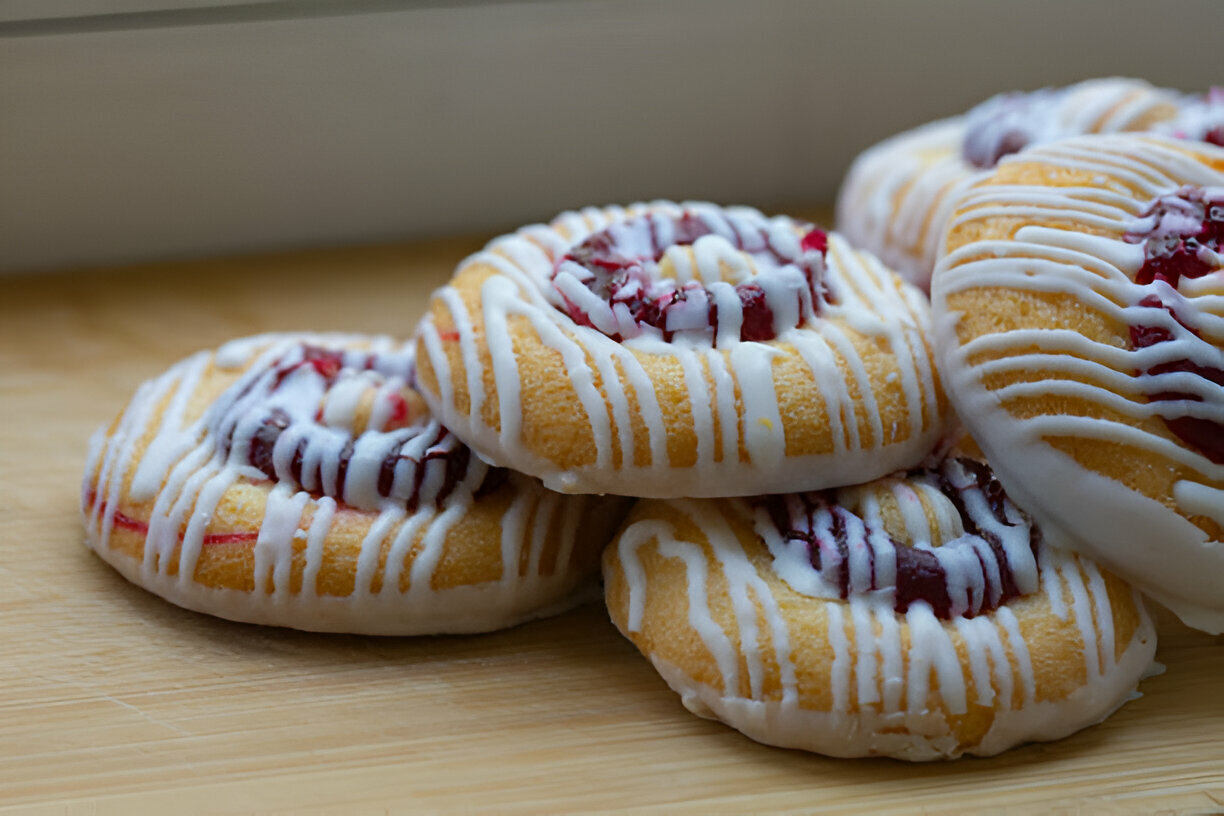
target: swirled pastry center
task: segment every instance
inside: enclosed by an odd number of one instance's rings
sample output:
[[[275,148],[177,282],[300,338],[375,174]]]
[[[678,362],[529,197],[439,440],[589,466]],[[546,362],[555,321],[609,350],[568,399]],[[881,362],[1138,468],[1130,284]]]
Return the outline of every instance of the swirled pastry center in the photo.
[[[428,414],[418,396],[407,387],[413,376],[413,354],[329,349],[300,343],[278,357],[253,367],[209,408],[202,422],[229,466],[252,467],[267,478],[292,485],[313,494],[337,498],[358,509],[376,510],[388,499],[411,511],[428,502],[439,505],[461,484],[471,481],[476,493],[492,489],[506,477],[504,471],[473,466],[470,450]]]
[[[1224,86],[1214,86],[1203,95],[1191,97],[1183,103],[1176,118],[1168,127],[1169,134],[1184,139],[1202,141],[1224,147]]]
[[[1224,188],[1186,187],[1153,201],[1141,218],[1123,237],[1128,243],[1144,245],[1144,261],[1134,280],[1141,288],[1138,320],[1130,328],[1130,341],[1135,350],[1154,349],[1148,356],[1155,362],[1140,369],[1140,375],[1159,378],[1168,385],[1149,395],[1152,402],[1179,402],[1186,412],[1182,415],[1161,413],[1170,432],[1217,464],[1224,464],[1224,423],[1220,419],[1224,401],[1224,368],[1218,335],[1212,342],[1202,336],[1209,325],[1180,290],[1184,281],[1224,277]]]
[[[962,155],[967,162],[975,167],[986,169],[994,167],[1003,156],[1018,152],[1039,139],[1042,128],[1048,124],[1057,91],[1042,90],[1031,93],[1008,93],[991,98],[973,108],[967,115],[965,135],[962,144]]]
[[[1149,130],[1190,140],[1224,144],[1224,89],[1213,87],[1206,93],[1181,97],[1170,92],[1114,81],[1076,84],[1065,88],[1000,94],[979,104],[967,114],[961,150],[963,159],[975,168],[992,169],[1003,157],[1021,151],[1028,146],[1086,133],[1136,129]],[[1172,106],[1173,116],[1160,121],[1144,122],[1143,117],[1149,106],[1159,104],[1162,100]],[[1089,93],[1094,86],[1098,93]]]
[[[824,282],[825,232],[785,219],[757,220],[729,217],[713,212],[685,211],[681,216],[655,212],[621,222],[593,234],[558,260],[551,278],[561,306],[578,325],[590,327],[619,342],[647,334],[669,342],[680,336],[701,345],[716,345],[730,341],[767,341],[814,318],[829,295]]]
[[[795,590],[807,595],[842,597],[869,594],[891,599],[894,610],[903,614],[915,602],[926,602],[938,618],[969,617],[992,611],[1016,597],[1037,591],[1039,584],[1036,554],[1041,538],[1039,529],[1007,499],[1001,486],[987,467],[968,458],[949,458],[936,467],[921,469],[868,486],[757,499],[756,531],[768,544],[778,572]]]

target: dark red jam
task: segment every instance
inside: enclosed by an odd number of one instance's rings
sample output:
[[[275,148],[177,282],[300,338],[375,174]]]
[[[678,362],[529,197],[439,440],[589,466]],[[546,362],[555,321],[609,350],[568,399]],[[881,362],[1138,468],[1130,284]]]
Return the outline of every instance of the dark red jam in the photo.
[[[1218,256],[1224,243],[1224,189],[1209,193],[1201,188],[1185,187],[1174,194],[1157,199],[1142,216],[1141,225],[1124,236],[1128,243],[1144,244],[1145,261],[1136,276],[1136,283],[1151,290],[1137,305],[1160,316],[1159,322],[1134,324],[1130,328],[1131,345],[1136,351],[1181,339],[1204,349],[1208,344],[1187,318],[1192,308],[1188,300],[1176,290],[1184,280],[1224,274]],[[1186,373],[1202,379],[1200,384],[1209,396],[1171,388],[1149,395],[1151,402],[1191,402],[1224,405],[1224,369],[1183,358],[1160,363],[1141,370],[1138,374],[1152,376],[1174,373]],[[1185,415],[1162,418],[1173,434],[1216,464],[1224,464],[1224,425],[1210,419]]]
[[[1041,531],[1008,502],[1002,487],[987,466],[968,458],[947,459],[939,468],[911,470],[905,478],[933,486],[949,500],[960,516],[965,535],[936,550],[909,546],[887,536],[876,524],[838,504],[836,489],[800,494],[798,514],[785,496],[768,496],[754,500],[764,507],[785,541],[800,543],[807,548],[809,563],[845,599],[852,593],[851,548],[863,548],[869,563],[869,590],[894,590],[894,611],[904,614],[914,602],[926,602],[938,618],[970,617],[989,612],[1024,594],[1017,579],[1015,554],[1009,556],[999,535],[988,528],[1027,526],[1028,546],[1023,556],[1035,567]],[[975,560],[980,585],[985,588],[958,608],[952,594],[947,555],[955,548],[975,550],[968,560],[965,552],[956,553],[961,564]],[[887,547],[895,552],[896,573],[894,586],[883,586],[880,580],[872,540],[887,540]],[[817,515],[828,512],[830,522],[826,525],[816,524]]]
[[[258,531],[245,531],[243,532],[221,533],[208,533],[202,536],[201,543],[205,546],[223,544],[244,544],[256,542],[259,535]],[[133,518],[117,510],[112,516],[113,525],[117,528],[130,530],[146,537],[150,529],[148,522]],[[106,509],[104,505],[102,511],[103,515]],[[91,504],[94,499],[91,495]]]
[[[774,267],[795,266],[802,274],[807,293],[794,295],[802,303],[806,299],[815,314],[821,302],[831,300],[823,276],[828,234],[814,226],[801,238],[799,254],[778,247],[765,224],[750,228],[725,222],[718,231],[702,216],[688,211],[678,217],[653,214],[617,224],[591,235],[556,262],[553,275],[554,283],[562,272],[578,272],[576,277],[611,310],[628,314],[633,332],[648,326],[659,333],[665,341],[671,341],[678,331],[693,330],[704,331],[717,338],[720,312],[708,288],[699,281],[678,282],[658,276],[658,266],[669,246],[689,246],[704,236],[719,234],[735,248]],[[750,280],[734,287],[742,317],[739,335],[740,341],[768,341],[776,338],[778,329],[766,288]],[[558,288],[565,311],[577,325],[595,328],[619,343],[633,334],[609,328]],[[798,326],[806,319],[801,307]]]
[[[355,440],[350,434],[338,449],[331,442],[334,435],[348,432],[324,426],[317,409],[298,413],[297,421],[276,399],[292,376],[304,369],[320,379],[312,391],[321,395],[333,387],[344,369],[374,371],[384,374],[396,374],[411,382],[412,369],[397,370],[402,360],[390,361],[372,353],[337,351],[305,345],[281,357],[269,376],[251,379],[230,405],[231,409],[217,417],[214,432],[221,455],[252,466],[272,480],[287,483],[317,496],[325,495],[340,499],[344,496],[356,450]],[[467,475],[471,461],[471,451],[438,423],[408,415],[407,402],[393,394],[390,421],[393,427],[382,431],[367,430],[364,434],[394,435],[390,445],[378,446],[387,451],[378,466],[376,491],[380,497],[400,500],[410,512],[426,501],[439,507]],[[495,490],[508,476],[504,470],[490,467],[476,493],[480,495]],[[274,451],[284,435],[292,433],[297,439],[291,456],[282,457],[278,468]],[[419,447],[421,433],[432,434],[423,451],[413,458],[405,450]],[[406,461],[410,482],[396,486],[396,473]],[[261,411],[263,416],[254,429],[250,429],[249,410]],[[309,448],[318,445],[325,451],[322,455],[309,455]],[[246,445],[235,444],[239,436],[246,436]],[[427,478],[430,484],[429,496],[424,495]]]
[[[1037,139],[1039,130],[1049,115],[1047,110],[1058,92],[1047,90],[1030,93],[1008,93],[991,98],[972,109],[966,116],[966,128],[962,143],[962,156],[970,164],[977,168],[988,169],[994,167],[1003,156],[1019,152]]]
[[[86,509],[97,507],[98,518],[105,518],[109,514],[114,528],[128,530],[147,537],[149,530],[149,522],[128,515],[119,509],[110,514],[110,507],[105,498],[98,507],[99,495],[95,490],[90,490],[83,494],[82,506]],[[258,538],[259,534],[258,530],[222,533],[205,533],[200,541],[204,546],[223,544],[241,544],[254,543]],[[182,537],[180,532],[180,542]]]
[[[1224,86],[1211,87],[1204,95],[1183,102],[1179,116],[1171,124],[1172,135],[1189,140],[1198,140],[1224,147]]]

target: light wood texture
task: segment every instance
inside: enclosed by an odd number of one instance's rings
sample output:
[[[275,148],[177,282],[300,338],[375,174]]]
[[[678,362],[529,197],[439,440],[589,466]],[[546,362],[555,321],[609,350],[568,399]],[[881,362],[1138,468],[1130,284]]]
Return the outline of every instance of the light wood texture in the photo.
[[[1058,743],[1024,747],[997,758],[915,766],[886,760],[846,761],[763,747],[722,726],[692,717],[593,604],[566,616],[487,636],[401,639],[325,636],[228,623],[177,609],[129,584],[83,547],[77,504],[86,438],[124,404],[138,383],[191,351],[251,332],[297,329],[410,333],[429,292],[478,241],[470,240],[84,273],[0,281],[0,480],[5,507],[0,529],[0,813],[248,812],[641,812],[1021,813],[1224,812],[1224,640],[1190,632],[1165,618],[1159,656],[1168,672],[1143,683],[1143,695],[1102,725]]]

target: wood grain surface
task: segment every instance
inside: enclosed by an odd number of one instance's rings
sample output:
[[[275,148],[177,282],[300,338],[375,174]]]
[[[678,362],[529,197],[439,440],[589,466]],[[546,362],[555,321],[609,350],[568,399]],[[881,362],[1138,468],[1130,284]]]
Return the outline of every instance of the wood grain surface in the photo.
[[[196,349],[255,332],[299,329],[410,333],[428,295],[478,239],[0,280],[0,558],[0,813],[479,812],[892,813],[1224,813],[1224,639],[1194,633],[1162,615],[1159,658],[1168,671],[1143,683],[1143,694],[1105,723],[1058,743],[1023,747],[996,758],[912,766],[889,760],[837,760],[761,746],[718,724],[694,718],[593,604],[561,617],[486,636],[402,639],[319,635],[233,624],[180,610],[129,584],[83,547],[77,497],[87,437],[119,410],[139,383]]]

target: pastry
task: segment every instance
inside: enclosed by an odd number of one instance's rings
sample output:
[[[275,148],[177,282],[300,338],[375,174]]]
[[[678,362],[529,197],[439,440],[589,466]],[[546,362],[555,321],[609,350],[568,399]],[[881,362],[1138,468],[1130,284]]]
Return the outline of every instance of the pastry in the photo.
[[[598,553],[626,507],[623,500],[559,496],[528,477],[484,464],[432,417],[414,388],[413,346],[387,338],[331,335],[267,335],[231,342],[214,352],[197,353],[143,386],[116,421],[93,436],[81,498],[88,545],[128,579],[180,606],[234,620],[311,630],[391,634],[473,632],[499,628],[564,609],[583,598],[598,570]]]
[[[1184,98],[1174,118],[1156,128],[1161,133],[1183,139],[1207,142],[1224,148],[1224,86],[1215,86],[1204,94]]]
[[[537,476],[552,490],[656,497],[740,495],[861,482],[922,460],[941,432],[946,407],[929,359],[926,298],[868,255],[852,250],[842,238],[785,217],[768,218],[752,209],[660,202],[575,212],[501,238],[462,263],[450,284],[436,293],[418,336],[419,382],[425,399],[447,427],[489,461]]]
[[[1012,496],[1048,530],[1161,601],[1190,625],[1215,633],[1224,631],[1224,261],[1224,148],[1153,135],[1119,134],[1071,139],[1034,148],[1003,160],[993,174],[970,189],[950,219],[946,251],[936,270],[932,290],[940,366],[949,395]]]
[[[909,281],[927,289],[947,218],[963,191],[984,175],[1001,157],[1030,145],[1070,135],[1160,128],[1181,115],[1182,107],[1197,108],[1198,100],[1133,79],[1111,78],[1084,81],[1064,88],[997,95],[964,115],[942,120],[892,137],[863,152],[853,163],[839,193],[836,207],[838,228],[855,245],[875,254]],[[1197,124],[1187,121],[1179,130],[1197,130]]]
[[[1156,638],[1138,593],[1087,560],[1044,545],[1040,532],[1006,497],[987,466],[973,457],[953,456],[858,487],[748,499],[648,501],[639,503],[604,556],[606,598],[612,619],[695,714],[723,721],[759,742],[844,757],[881,756],[919,760],[995,754],[1021,742],[1058,739],[1103,719],[1127,699],[1151,664]]]

